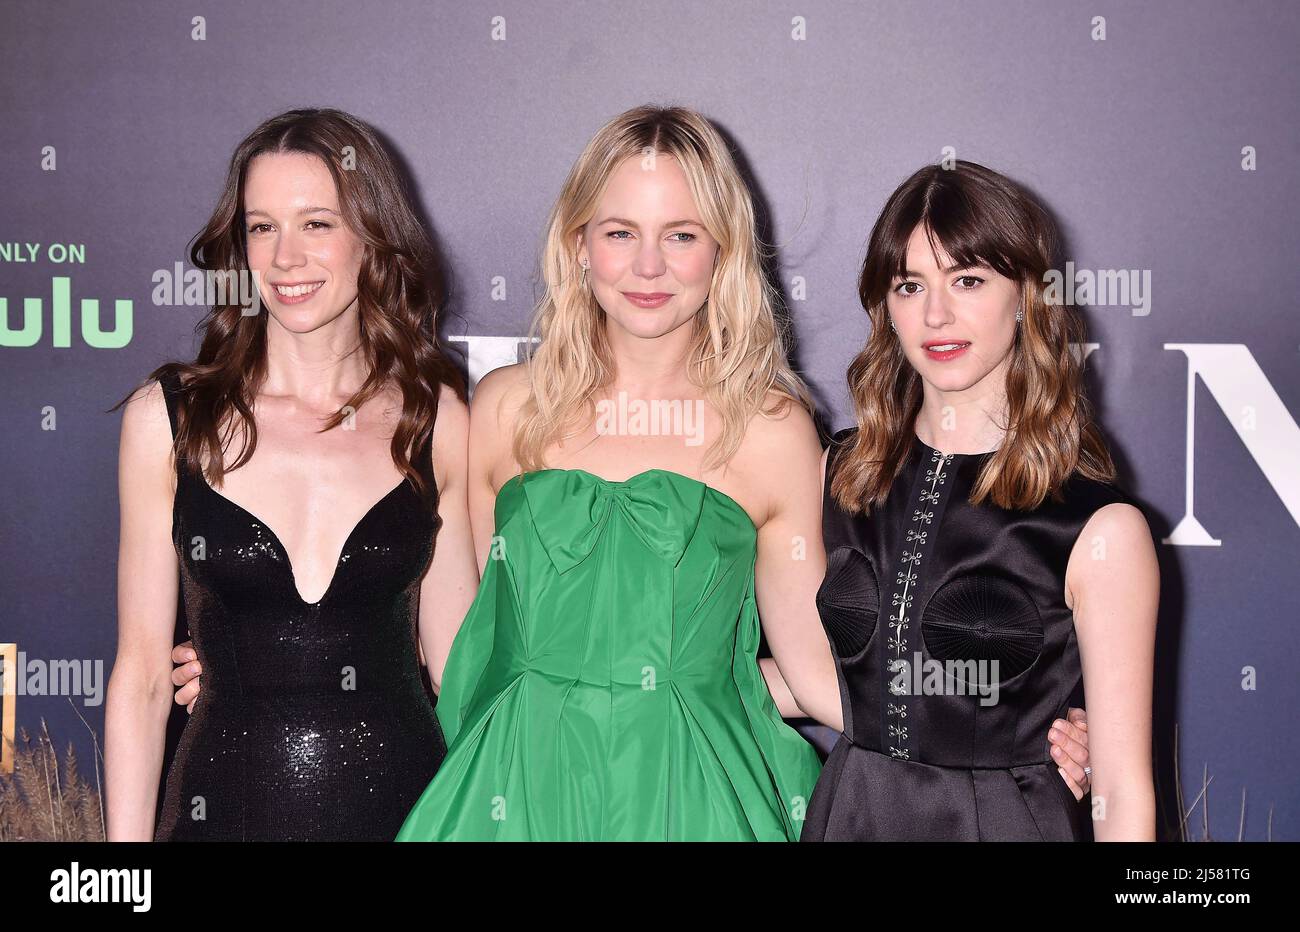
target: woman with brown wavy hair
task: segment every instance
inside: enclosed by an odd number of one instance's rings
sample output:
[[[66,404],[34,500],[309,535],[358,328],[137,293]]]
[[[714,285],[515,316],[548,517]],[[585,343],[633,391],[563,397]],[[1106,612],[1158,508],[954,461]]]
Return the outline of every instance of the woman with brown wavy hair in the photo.
[[[235,150],[216,210],[190,251],[197,269],[257,280],[261,308],[227,297],[210,307],[197,360],[160,366],[125,404],[120,459],[119,647],[108,693],[106,753],[109,839],[279,840],[390,839],[441,761],[445,748],[419,668],[422,653],[437,685],[450,642],[477,585],[465,498],[468,415],[462,378],[440,348],[436,333],[438,286],[432,244],[411,206],[392,158],[371,127],[339,110],[297,110],[259,125]],[[178,585],[205,684],[167,777],[161,819],[153,826],[171,691],[171,653]]]
[[[951,170],[935,165],[916,172],[892,195],[872,230],[859,293],[873,325],[868,343],[848,370],[858,427],[838,433],[825,461],[824,532],[829,566],[817,600],[841,676],[844,728],[812,796],[804,840],[1073,840],[1086,836],[1080,808],[1058,775],[1059,751],[1049,749],[1048,728],[1086,693],[1094,833],[1098,840],[1154,838],[1154,803],[1150,755],[1152,678],[1158,573],[1151,536],[1143,515],[1113,483],[1115,470],[1083,395],[1078,348],[1083,330],[1077,309],[1045,301],[1045,277],[1057,257],[1057,237],[1050,216],[1023,188],[983,166],[960,160]]]

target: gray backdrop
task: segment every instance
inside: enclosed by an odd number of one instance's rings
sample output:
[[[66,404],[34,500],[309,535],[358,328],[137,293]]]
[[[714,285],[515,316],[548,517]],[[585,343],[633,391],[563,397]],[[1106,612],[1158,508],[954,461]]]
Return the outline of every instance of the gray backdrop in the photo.
[[[639,102],[680,103],[702,109],[738,146],[768,220],[798,342],[795,361],[813,386],[830,427],[849,423],[844,370],[867,333],[854,287],[868,231],[887,194],[915,168],[954,153],[1001,170],[1033,187],[1060,217],[1077,268],[1150,274],[1144,308],[1098,304],[1089,310],[1091,388],[1129,488],[1144,502],[1160,543],[1163,583],[1156,692],[1161,800],[1172,799],[1174,725],[1187,804],[1209,774],[1209,834],[1234,839],[1245,792],[1245,837],[1287,838],[1300,836],[1296,581],[1300,552],[1300,343],[1296,165],[1300,7],[1288,2],[750,2],[607,3],[543,0],[475,2],[2,2],[0,19],[0,296],[6,303],[0,410],[0,638],[36,661],[100,661],[106,678],[115,649],[116,459],[119,416],[103,412],[161,360],[193,355],[201,308],[154,305],[152,275],[177,263],[214,204],[233,145],[266,116],[298,105],[346,108],[378,127],[406,161],[455,283],[448,336],[515,337],[527,331],[544,217],[572,161],[602,122]],[[77,695],[5,697],[29,731],[46,718],[58,744],[75,741],[87,770],[91,745],[77,712],[102,734],[103,712],[83,686]],[[97,348],[82,334],[82,299],[96,299],[106,332],[122,300],[131,339]],[[501,361],[501,343],[470,341],[475,375]],[[70,325],[60,328],[54,293],[69,278]],[[492,279],[505,280],[507,301],[492,300]]]

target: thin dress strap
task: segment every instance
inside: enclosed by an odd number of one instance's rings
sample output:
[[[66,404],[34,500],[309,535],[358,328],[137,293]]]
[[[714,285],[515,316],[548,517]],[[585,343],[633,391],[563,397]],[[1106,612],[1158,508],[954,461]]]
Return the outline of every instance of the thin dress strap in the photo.
[[[176,437],[178,422],[178,399],[181,389],[179,374],[174,370],[169,370],[159,377],[158,381],[163,390],[173,438]]]
[[[415,458],[414,466],[427,484],[430,496],[436,501],[438,493],[432,462],[432,441],[433,435],[431,431],[427,441],[421,445],[420,449]]]
[[[163,391],[171,429],[173,441],[176,439],[178,426],[178,412],[182,387],[179,374],[173,369],[166,372],[157,379]],[[185,474],[186,470],[180,468],[180,461],[178,455],[177,464],[178,483]]]

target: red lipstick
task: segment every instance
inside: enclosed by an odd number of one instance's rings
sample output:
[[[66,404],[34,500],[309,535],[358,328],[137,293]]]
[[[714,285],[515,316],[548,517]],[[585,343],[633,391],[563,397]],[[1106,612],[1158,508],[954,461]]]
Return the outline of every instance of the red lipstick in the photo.
[[[931,340],[923,344],[927,357],[940,362],[955,359],[964,353],[970,346],[970,341],[950,340]]]

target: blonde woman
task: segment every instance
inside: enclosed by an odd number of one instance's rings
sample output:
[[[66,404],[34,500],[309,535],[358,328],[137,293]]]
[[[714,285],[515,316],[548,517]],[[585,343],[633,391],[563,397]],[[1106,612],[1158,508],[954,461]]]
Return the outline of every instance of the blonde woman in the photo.
[[[819,444],[805,387],[787,364],[771,291],[761,271],[751,198],[720,135],[698,113],[645,107],[626,112],[599,131],[574,165],[550,218],[542,264],[546,290],[535,323],[542,342],[526,364],[495,370],[479,383],[471,412],[470,509],[484,583],[451,649],[437,709],[450,746],[443,766],[407,819],[397,840],[470,839],[677,839],[794,840],[820,764],[812,748],[781,719],[756,661],[760,615],[772,652],[804,709],[826,722],[839,721],[832,657],[812,602],[824,568],[820,538]],[[789,558],[802,545],[807,559]]]

